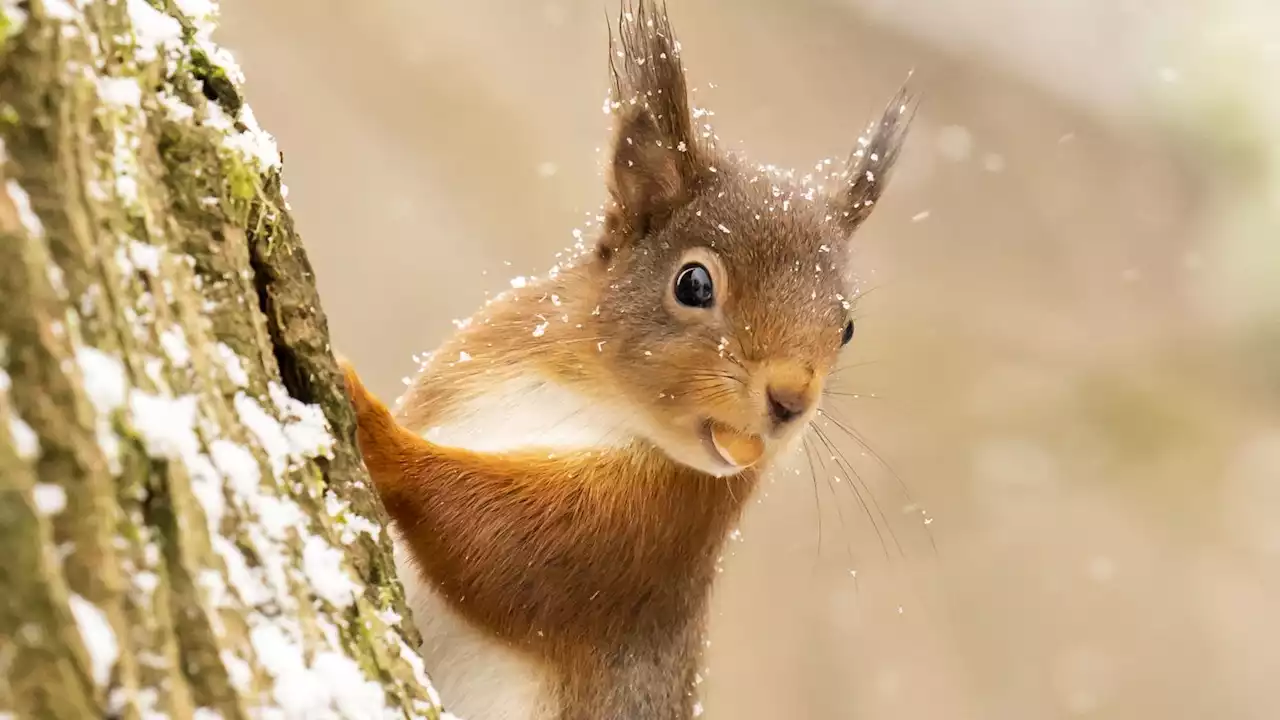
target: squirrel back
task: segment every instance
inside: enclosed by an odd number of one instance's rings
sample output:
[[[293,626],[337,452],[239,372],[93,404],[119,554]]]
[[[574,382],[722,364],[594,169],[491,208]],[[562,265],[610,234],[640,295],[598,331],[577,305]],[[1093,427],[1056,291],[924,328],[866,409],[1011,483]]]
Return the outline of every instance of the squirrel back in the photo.
[[[849,315],[856,292],[849,239],[878,200],[909,124],[908,99],[899,93],[844,166],[824,177],[798,179],[719,151],[713,133],[690,112],[679,49],[665,11],[650,0],[626,1],[610,46],[616,130],[608,172],[609,201],[598,237],[544,277],[521,284],[488,303],[430,357],[392,415],[347,368],[349,389],[358,411],[360,448],[395,530],[403,561],[401,579],[423,609],[424,652],[447,705],[472,720],[491,718],[689,718],[715,559],[764,468],[801,438],[818,405],[824,381],[855,330]],[[456,675],[456,668],[506,667],[501,678]]]

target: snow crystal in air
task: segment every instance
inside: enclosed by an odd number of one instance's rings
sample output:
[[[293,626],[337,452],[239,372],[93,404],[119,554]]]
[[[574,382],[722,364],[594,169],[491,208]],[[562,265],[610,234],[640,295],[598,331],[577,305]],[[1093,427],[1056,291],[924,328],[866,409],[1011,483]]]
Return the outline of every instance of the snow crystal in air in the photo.
[[[112,670],[118,658],[118,643],[114,632],[106,616],[101,610],[84,598],[73,593],[69,598],[70,609],[79,629],[82,640],[90,657],[92,678],[98,686],[104,686],[109,681]]]

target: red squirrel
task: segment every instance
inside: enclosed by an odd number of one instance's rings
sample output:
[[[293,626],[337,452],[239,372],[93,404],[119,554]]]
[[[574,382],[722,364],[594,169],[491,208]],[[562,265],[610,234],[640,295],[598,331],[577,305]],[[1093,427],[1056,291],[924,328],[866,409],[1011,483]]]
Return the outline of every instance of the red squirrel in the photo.
[[[710,129],[693,120],[679,50],[665,10],[650,0],[625,0],[616,38],[610,33],[615,135],[608,164],[608,202],[598,238],[545,277],[520,283],[489,302],[429,358],[392,415],[344,362],[349,393],[358,415],[358,446],[392,523],[399,572],[424,641],[422,651],[447,708],[467,720],[682,720],[696,715],[695,682],[716,558],[765,468],[798,441],[816,413],[825,379],[852,335],[850,238],[880,198],[911,121],[905,86],[823,190],[717,151]]]

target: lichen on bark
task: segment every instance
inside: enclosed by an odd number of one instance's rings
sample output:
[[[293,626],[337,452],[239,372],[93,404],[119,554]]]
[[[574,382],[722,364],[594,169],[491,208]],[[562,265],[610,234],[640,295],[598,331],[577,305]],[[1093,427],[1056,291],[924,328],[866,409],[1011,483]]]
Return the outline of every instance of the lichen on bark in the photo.
[[[240,95],[240,70],[211,40],[213,6],[190,0],[0,0],[0,548],[0,713],[32,718],[143,717],[439,717],[439,705],[414,651],[418,641],[395,576],[382,515],[354,446],[352,415],[331,350],[311,267],[289,214],[278,154]]]

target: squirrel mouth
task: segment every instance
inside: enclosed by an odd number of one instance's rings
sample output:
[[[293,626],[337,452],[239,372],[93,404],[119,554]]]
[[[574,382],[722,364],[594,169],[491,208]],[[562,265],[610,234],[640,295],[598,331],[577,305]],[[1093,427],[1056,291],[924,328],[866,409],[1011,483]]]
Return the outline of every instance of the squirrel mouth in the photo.
[[[708,418],[703,427],[704,440],[712,454],[730,467],[744,469],[756,463],[764,454],[764,440],[758,435],[743,433]]]

